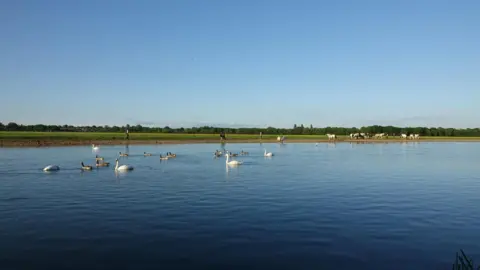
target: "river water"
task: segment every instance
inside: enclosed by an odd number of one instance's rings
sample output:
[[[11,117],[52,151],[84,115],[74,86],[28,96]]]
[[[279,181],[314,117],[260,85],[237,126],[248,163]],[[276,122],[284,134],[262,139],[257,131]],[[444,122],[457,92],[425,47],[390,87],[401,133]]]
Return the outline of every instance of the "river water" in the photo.
[[[112,167],[82,172],[79,163],[93,164],[95,154],[90,147],[0,148],[0,269],[303,269],[450,269],[460,247],[470,256],[480,260],[480,143],[426,143],[351,144],[225,144],[101,146],[97,154],[114,163],[119,151],[131,153],[129,157],[120,157],[120,164],[132,164],[136,169],[127,173],[115,173]],[[237,168],[227,168],[224,157],[213,159],[213,151],[226,148],[232,152],[249,151],[249,156],[236,157],[245,163]],[[158,153],[175,152],[178,158],[159,161]],[[62,167],[58,172],[46,173],[41,170],[50,163]],[[271,159],[263,157],[264,147],[275,154]],[[143,157],[144,151],[158,156]]]

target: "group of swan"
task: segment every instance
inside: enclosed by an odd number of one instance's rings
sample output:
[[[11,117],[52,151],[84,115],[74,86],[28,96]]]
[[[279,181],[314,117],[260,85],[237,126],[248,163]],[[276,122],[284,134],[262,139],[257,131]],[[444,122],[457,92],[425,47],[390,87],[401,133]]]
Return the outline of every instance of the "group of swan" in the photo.
[[[225,158],[228,155],[232,156],[230,157],[235,157],[239,155],[239,154],[230,152],[231,151],[225,150]],[[214,157],[220,157],[222,156],[222,152],[217,150],[214,153]],[[240,153],[241,156],[242,155],[249,155],[249,153],[242,150]]]
[[[230,160],[231,153],[229,151],[225,151],[228,152],[225,154],[226,158],[226,165],[230,165],[235,166],[243,164],[243,162],[236,160]],[[266,148],[264,154],[265,157],[272,157],[273,155],[273,153],[271,152],[267,152]],[[247,153],[248,152],[243,152],[243,149],[242,151],[243,153]]]
[[[116,159],[116,165],[114,169],[116,171],[130,171],[134,169],[135,168],[131,165],[119,165],[119,161],[120,160]],[[104,158],[97,155],[95,156],[96,166],[97,167],[107,167],[111,164],[108,162],[104,162]],[[42,170],[46,172],[57,171],[61,170],[59,169],[61,168],[57,165],[48,165]],[[93,166],[89,165],[85,165],[84,162],[81,162],[81,169],[84,170],[92,170]],[[100,148],[94,144],[92,144],[92,149],[97,150]],[[128,154],[122,154],[120,151],[120,156],[128,156]],[[144,151],[145,156],[151,156],[151,154],[147,155]]]
[[[243,164],[243,162],[236,160],[230,160],[230,156],[238,156],[238,154],[233,154],[229,151],[225,151],[226,161],[226,165],[234,165],[234,166]],[[130,171],[135,168],[131,165],[123,164],[125,165],[119,165],[118,157],[115,161],[115,166],[114,171]],[[96,158],[96,167],[104,167],[109,166],[109,162],[103,162],[104,158],[96,155],[95,160]],[[60,170],[60,167],[56,165],[48,165],[42,170],[46,172],[52,171],[56,171]],[[160,155],[160,160],[165,160],[176,157],[176,154],[172,154],[171,152],[167,152],[167,155],[165,156]],[[81,161],[81,166],[82,170],[92,170],[94,166],[86,165]],[[268,152],[264,148],[264,157],[272,157],[274,153]],[[223,153],[217,150],[215,152],[215,156],[219,156]],[[100,148],[92,143],[92,149],[97,150]],[[128,156],[128,154],[119,152],[119,156]],[[248,152],[244,152],[242,149],[241,155],[248,155]],[[151,156],[153,155],[148,153],[144,152],[144,156]]]

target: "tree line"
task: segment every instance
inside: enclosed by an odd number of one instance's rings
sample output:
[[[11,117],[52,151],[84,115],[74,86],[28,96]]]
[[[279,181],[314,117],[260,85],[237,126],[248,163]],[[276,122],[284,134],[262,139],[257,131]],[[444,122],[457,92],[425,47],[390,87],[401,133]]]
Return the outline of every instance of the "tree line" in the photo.
[[[469,128],[463,129],[436,127],[405,127],[385,126],[375,125],[371,126],[355,127],[318,127],[299,125],[295,125],[291,128],[277,128],[273,127],[259,128],[227,128],[207,126],[186,128],[154,127],[148,127],[140,125],[112,126],[84,126],[62,125],[46,125],[42,124],[30,125],[24,125],[11,122],[6,124],[0,123],[0,131],[16,131],[39,132],[100,132],[123,133],[127,130],[131,133],[133,132],[150,133],[176,133],[199,134],[219,134],[222,132],[229,134],[258,134],[261,132],[265,135],[323,135],[329,133],[339,135],[348,135],[351,133],[362,132],[374,134],[377,133],[386,133],[390,135],[398,135],[402,133],[411,134],[411,133],[418,134],[422,136],[461,136],[480,137],[480,128]]]

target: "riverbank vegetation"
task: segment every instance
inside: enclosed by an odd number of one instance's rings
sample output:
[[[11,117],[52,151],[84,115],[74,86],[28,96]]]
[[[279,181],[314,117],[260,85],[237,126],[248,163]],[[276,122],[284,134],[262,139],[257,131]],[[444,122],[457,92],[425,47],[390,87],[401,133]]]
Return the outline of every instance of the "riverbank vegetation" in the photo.
[[[453,265],[452,270],[480,270],[480,265],[475,266],[475,265],[472,258],[467,257],[463,250],[460,250],[460,255],[457,251],[456,255],[455,262]]]

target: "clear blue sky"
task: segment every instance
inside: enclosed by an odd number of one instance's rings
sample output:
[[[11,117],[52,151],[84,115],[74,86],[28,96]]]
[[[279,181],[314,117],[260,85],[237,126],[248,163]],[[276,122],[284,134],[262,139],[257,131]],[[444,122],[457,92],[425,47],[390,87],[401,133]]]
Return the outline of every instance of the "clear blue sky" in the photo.
[[[24,123],[121,125],[128,124],[182,125],[211,124],[290,127],[295,123],[318,126],[357,126],[377,124],[467,127],[480,126],[480,1],[412,0],[343,0],[335,1],[189,0],[84,0],[80,1],[50,0],[0,0],[0,121]]]

